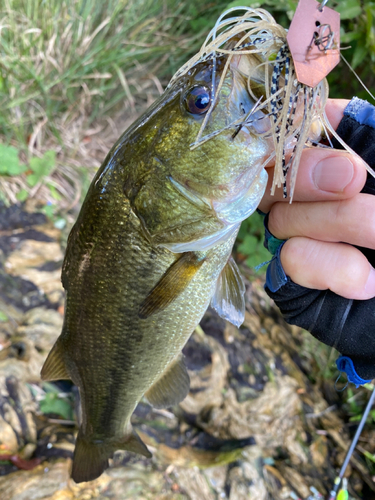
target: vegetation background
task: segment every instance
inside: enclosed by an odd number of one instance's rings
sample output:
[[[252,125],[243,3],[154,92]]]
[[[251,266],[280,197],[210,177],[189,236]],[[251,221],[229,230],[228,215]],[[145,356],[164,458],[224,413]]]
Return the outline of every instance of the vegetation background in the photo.
[[[220,0],[203,2],[195,0],[0,0],[0,202],[8,205],[23,202],[36,206],[50,217],[58,228],[70,227],[75,218],[92,176],[119,135],[162,91],[177,68],[197,50],[220,14],[229,7],[242,6],[261,7],[270,11],[281,25],[288,27],[298,0],[268,0],[264,2],[251,0]],[[331,0],[328,5],[341,13],[341,41],[345,57],[371,91],[375,89],[375,2],[362,0]],[[269,259],[269,255],[262,246],[262,221],[256,214],[242,224],[236,255],[251,267]],[[350,98],[354,95],[372,100],[343,61],[328,77],[331,97]],[[353,398],[349,390],[348,411],[354,419],[359,418],[366,398]],[[370,417],[375,421],[375,413]]]
[[[268,9],[281,25],[288,27],[298,0],[268,0],[264,2],[253,0],[220,0],[204,2],[197,0],[38,0],[0,0],[0,199],[5,203],[14,203],[31,198],[39,200],[48,215],[65,218],[78,205],[93,173],[100,164],[109,148],[128,124],[160,94],[175,70],[197,50],[220,13],[228,8],[243,5]],[[345,56],[369,88],[375,88],[375,1],[341,0],[330,2],[330,6],[338,10],[342,18],[341,38]],[[345,64],[341,63],[329,76],[332,96],[350,98],[354,95],[371,99]]]

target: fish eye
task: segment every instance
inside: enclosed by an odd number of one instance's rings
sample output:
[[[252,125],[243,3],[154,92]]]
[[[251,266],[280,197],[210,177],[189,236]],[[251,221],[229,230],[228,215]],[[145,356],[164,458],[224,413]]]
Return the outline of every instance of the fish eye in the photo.
[[[211,99],[209,89],[203,86],[195,86],[189,90],[186,94],[184,98],[184,103],[186,108],[189,113],[196,115],[201,115],[207,112],[210,105]]]

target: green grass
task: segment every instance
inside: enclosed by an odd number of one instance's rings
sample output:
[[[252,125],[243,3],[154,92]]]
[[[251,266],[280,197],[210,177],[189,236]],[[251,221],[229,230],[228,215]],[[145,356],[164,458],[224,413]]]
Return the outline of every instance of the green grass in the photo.
[[[146,0],[107,0],[102,2],[85,0],[1,0],[0,5],[1,28],[0,36],[0,134],[9,142],[15,139],[20,147],[25,147],[38,124],[43,124],[44,135],[52,134],[61,140],[61,122],[67,123],[75,114],[80,113],[92,122],[99,117],[113,112],[126,100],[132,107],[137,84],[130,76],[135,73],[140,80],[150,69],[142,65],[153,61],[153,72],[160,74],[171,73],[175,55],[186,49],[189,39],[180,37],[186,23],[186,5],[182,2]]]
[[[243,5],[267,8],[281,24],[287,27],[298,0],[217,0],[210,2],[193,0],[0,0],[0,144],[16,148],[20,160],[0,167],[0,198],[11,204],[31,196],[65,211],[78,204],[91,176],[123,129],[122,122],[116,130],[119,116],[133,116],[147,106],[160,92],[177,68],[197,50],[220,13],[229,7]],[[336,5],[343,17],[343,42],[352,46],[345,54],[371,89],[375,83],[375,1],[362,3],[358,0],[343,0]],[[335,70],[329,77],[334,97],[366,96],[354,76],[344,66]],[[35,157],[41,161],[49,151],[55,151],[55,165],[33,185]],[[342,81],[346,82],[347,95],[342,95]],[[114,131],[107,132],[108,124]],[[247,240],[246,246],[255,246]]]
[[[142,94],[142,80],[151,77],[168,79],[181,63],[199,47],[204,35],[212,26],[217,15],[226,8],[241,4],[268,7],[282,24],[287,25],[296,5],[296,0],[269,0],[262,2],[251,0],[219,1],[202,5],[198,0],[78,0],[0,0],[0,135],[6,143],[14,142],[25,153],[32,152],[34,144],[28,147],[40,127],[39,141],[43,143],[52,134],[63,144],[62,128],[80,114],[90,123],[101,117],[115,114],[125,101],[130,108],[134,108],[137,97]],[[351,48],[345,55],[365,77],[370,86],[374,84],[375,60],[375,2],[367,2],[362,6],[359,0],[343,0],[336,5],[344,21],[342,38],[345,44],[351,44]],[[352,75],[351,91],[361,93],[360,88]],[[331,77],[332,87],[339,88],[336,77],[334,72]],[[348,73],[344,68],[337,73]]]
[[[9,203],[22,201],[31,196],[59,209],[68,210],[78,203],[90,177],[122,130],[116,131],[111,118],[126,113],[130,116],[143,109],[160,93],[172,74],[202,43],[202,29],[193,22],[208,15],[211,20],[203,24],[212,24],[219,13],[217,5],[201,5],[200,1],[159,0],[0,0],[0,143],[17,149],[21,165],[30,166],[17,173],[19,163],[4,165],[0,171],[0,198]],[[56,151],[56,164],[36,184],[30,185],[34,157],[41,159],[50,151]],[[87,145],[96,130],[103,130],[105,138],[97,135],[100,147],[91,154]],[[106,119],[113,129],[112,133],[105,133]]]

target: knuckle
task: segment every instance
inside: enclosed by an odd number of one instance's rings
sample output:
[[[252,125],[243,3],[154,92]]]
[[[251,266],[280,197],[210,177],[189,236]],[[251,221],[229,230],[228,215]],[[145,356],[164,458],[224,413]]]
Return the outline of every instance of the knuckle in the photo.
[[[315,273],[316,263],[316,242],[307,238],[299,237],[292,237],[284,245],[281,252],[281,259],[285,272],[290,276],[292,280],[302,285],[307,286],[306,283],[310,281],[310,274]]]
[[[269,215],[268,224],[270,232],[277,237],[285,237],[285,230],[288,225],[287,216],[285,211],[284,202],[277,202],[273,205]]]

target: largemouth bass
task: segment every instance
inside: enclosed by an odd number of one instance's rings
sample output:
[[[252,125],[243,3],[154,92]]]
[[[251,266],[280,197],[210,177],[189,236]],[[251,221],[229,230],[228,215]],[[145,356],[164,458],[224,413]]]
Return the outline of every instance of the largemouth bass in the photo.
[[[62,332],[43,366],[42,375],[43,380],[71,379],[79,388],[82,407],[82,420],[75,447],[72,476],[76,482],[91,480],[99,476],[108,465],[108,460],[118,448],[150,456],[150,452],[133,430],[130,419],[137,404],[144,395],[156,409],[178,404],[189,391],[189,377],[182,358],[181,350],[211,303],[221,316],[239,326],[244,318],[244,286],[238,269],[230,254],[241,222],[257,208],[267,183],[267,174],[263,167],[264,161],[273,151],[274,143],[268,132],[271,127],[269,111],[255,107],[256,98],[267,100],[264,72],[255,71],[249,89],[248,70],[263,64],[260,54],[229,55],[225,53],[193,64],[191,68],[175,78],[162,96],[127,130],[113,147],[93,180],[76,223],[69,237],[62,275],[66,296],[65,318]],[[204,125],[205,140],[192,149],[208,112],[209,118]],[[214,94],[212,88],[221,90]]]

